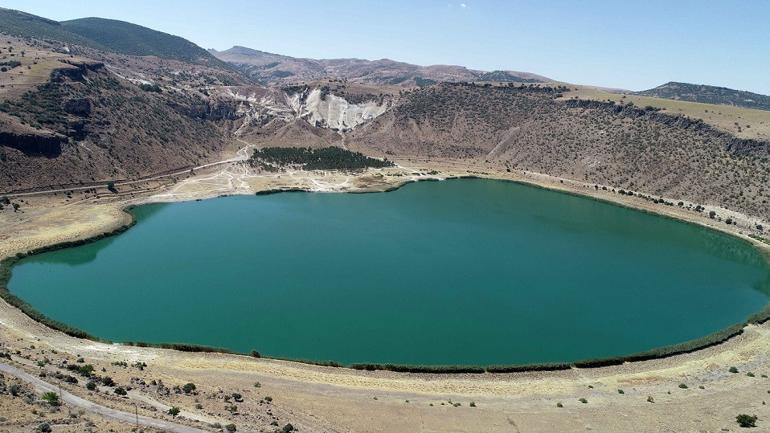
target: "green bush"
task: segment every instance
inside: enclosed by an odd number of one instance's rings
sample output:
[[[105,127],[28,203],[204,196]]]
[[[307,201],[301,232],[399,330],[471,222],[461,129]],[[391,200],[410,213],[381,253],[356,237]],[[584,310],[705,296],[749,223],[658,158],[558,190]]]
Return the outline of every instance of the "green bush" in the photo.
[[[47,392],[42,395],[42,400],[48,403],[49,405],[54,406],[60,406],[61,404],[59,397],[59,395],[54,392]]]
[[[185,394],[189,394],[194,391],[196,390],[196,385],[192,383],[186,383],[182,388]]]
[[[757,415],[740,414],[736,416],[736,420],[739,426],[743,428],[751,428],[756,427],[756,422],[758,419]]]
[[[360,153],[332,146],[318,149],[306,148],[301,147],[297,148],[271,147],[255,150],[250,160],[250,165],[264,168],[272,166],[298,166],[307,170],[356,170],[371,167],[378,168],[395,166],[394,164],[386,159],[382,160],[368,157]]]

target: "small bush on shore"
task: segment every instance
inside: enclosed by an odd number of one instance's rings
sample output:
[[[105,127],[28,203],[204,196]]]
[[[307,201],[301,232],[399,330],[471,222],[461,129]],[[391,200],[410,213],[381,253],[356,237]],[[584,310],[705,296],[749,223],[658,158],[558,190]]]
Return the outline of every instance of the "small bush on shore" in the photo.
[[[736,416],[736,421],[740,427],[745,428],[751,428],[756,427],[756,422],[758,419],[757,415],[740,414]]]

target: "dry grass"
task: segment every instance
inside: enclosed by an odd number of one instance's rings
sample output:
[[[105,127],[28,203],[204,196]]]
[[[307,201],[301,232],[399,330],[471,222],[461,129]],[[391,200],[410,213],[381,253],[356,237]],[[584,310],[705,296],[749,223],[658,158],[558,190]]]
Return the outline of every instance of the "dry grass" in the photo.
[[[570,86],[574,90],[564,94],[564,99],[569,99],[575,97],[600,101],[631,102],[640,107],[651,106],[663,109],[666,113],[683,115],[702,120],[711,125],[742,138],[770,140],[770,111],[743,108],[725,105],[718,105],[641,96],[611,92],[593,87]]]

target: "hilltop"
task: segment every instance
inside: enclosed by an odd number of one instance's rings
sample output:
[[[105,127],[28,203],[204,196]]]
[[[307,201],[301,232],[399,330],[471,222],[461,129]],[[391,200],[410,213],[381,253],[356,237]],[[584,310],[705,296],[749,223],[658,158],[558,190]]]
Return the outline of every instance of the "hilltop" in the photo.
[[[222,60],[233,64],[250,77],[263,84],[279,84],[303,82],[327,78],[334,79],[343,79],[361,83],[408,86],[424,86],[441,82],[486,81],[529,83],[552,81],[545,77],[531,73],[514,71],[494,71],[490,72],[474,70],[462,66],[450,65],[441,65],[421,66],[387,59],[369,60],[351,58],[329,59],[320,59],[298,58],[261,51],[241,46],[236,46],[224,51],[208,50],[212,54]]]
[[[633,93],[637,95],[712,104],[727,105],[755,109],[766,110],[770,110],[770,96],[744,91],[731,89],[723,87],[677,82],[669,82],[655,88]]]
[[[137,56],[154,56],[165,59],[183,61],[188,63],[226,67],[226,65],[198,46],[183,38],[122,21],[99,18],[85,18],[61,22],[55,21],[19,11],[0,8],[0,30],[8,35],[41,40],[51,40],[121,54]]]

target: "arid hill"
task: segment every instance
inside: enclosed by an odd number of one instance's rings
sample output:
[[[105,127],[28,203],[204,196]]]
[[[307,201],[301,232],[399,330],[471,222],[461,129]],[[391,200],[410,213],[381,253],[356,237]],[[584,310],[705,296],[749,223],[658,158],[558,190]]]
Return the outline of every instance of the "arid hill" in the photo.
[[[168,44],[180,41],[131,25],[115,27],[117,32],[94,43],[58,40],[73,34],[47,19],[4,11],[0,15],[15,25],[8,30],[21,36],[0,36],[0,58],[8,64],[0,75],[0,192],[137,178],[221,159],[222,151],[250,143],[266,147],[318,147],[337,146],[398,161],[408,157],[448,159],[492,164],[502,169],[525,170],[642,193],[728,207],[767,219],[770,214],[770,146],[765,135],[766,111],[594,91],[578,86],[543,83],[501,82],[542,80],[536,75],[505,72],[484,73],[453,66],[422,67],[389,61],[295,59],[237,47],[217,55],[241,67],[242,71],[220,62],[200,61],[199,50],[192,48],[193,57],[168,54]],[[142,40],[142,53],[131,54],[119,44],[122,31],[128,40]],[[271,76],[278,70],[290,71],[293,75]],[[305,83],[282,84],[302,77]],[[281,84],[262,85],[255,81]]]
[[[209,50],[213,55],[236,66],[253,79],[265,85],[295,83],[324,79],[342,79],[360,83],[407,86],[424,86],[441,82],[484,81],[509,82],[524,82],[529,83],[550,81],[549,79],[532,73],[512,71],[495,71],[489,72],[473,70],[461,66],[445,65],[420,66],[387,59],[374,60],[354,59],[318,59],[297,58],[260,51],[240,46],[236,46],[224,51]]]
[[[645,91],[635,92],[636,95],[647,96],[712,104],[729,105],[748,108],[766,110],[770,110],[770,96],[722,87],[676,82],[669,82],[660,86]]]
[[[698,120],[664,113],[652,107],[644,108],[607,102],[559,99],[564,88],[528,86],[485,86],[446,83],[407,93],[392,110],[353,132],[346,143],[360,149],[375,149],[387,155],[430,156],[440,158],[476,158],[514,169],[520,169],[651,194],[685,198],[695,202],[714,203],[756,215],[770,216],[770,142],[740,139]]]

